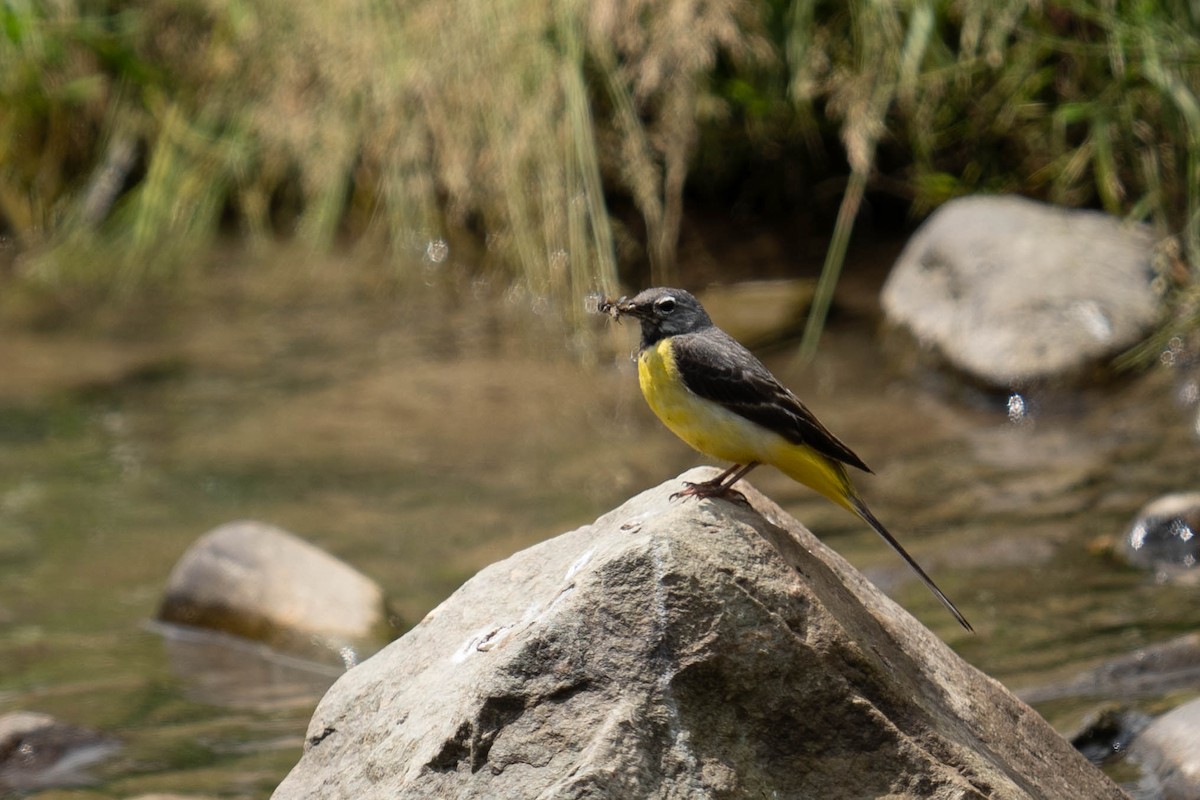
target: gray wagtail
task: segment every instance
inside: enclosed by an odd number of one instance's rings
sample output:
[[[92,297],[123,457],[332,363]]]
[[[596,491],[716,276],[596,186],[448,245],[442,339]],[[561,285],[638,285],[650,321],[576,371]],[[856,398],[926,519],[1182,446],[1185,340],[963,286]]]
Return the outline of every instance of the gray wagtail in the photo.
[[[870,473],[866,464],[824,426],[748,349],[714,325],[698,300],[687,291],[671,288],[649,288],[631,299],[603,302],[598,309],[614,318],[629,316],[638,319],[642,333],[638,360],[639,384],[648,405],[666,426],[696,451],[733,464],[716,478],[700,483],[690,483],[674,497],[722,498],[741,497],[731,486],[760,464],[770,464],[794,480],[809,487],[866,521],[900,556],[967,631],[973,630],[965,617],[869,509],[849,479],[846,464]]]

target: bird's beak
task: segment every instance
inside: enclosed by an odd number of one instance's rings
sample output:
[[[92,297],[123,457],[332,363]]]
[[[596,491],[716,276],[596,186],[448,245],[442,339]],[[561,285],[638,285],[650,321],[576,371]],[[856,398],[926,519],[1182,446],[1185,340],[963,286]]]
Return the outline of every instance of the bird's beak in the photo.
[[[626,298],[622,298],[614,304],[613,309],[614,314],[618,316],[630,316],[640,319],[646,317],[647,307],[636,304]]]

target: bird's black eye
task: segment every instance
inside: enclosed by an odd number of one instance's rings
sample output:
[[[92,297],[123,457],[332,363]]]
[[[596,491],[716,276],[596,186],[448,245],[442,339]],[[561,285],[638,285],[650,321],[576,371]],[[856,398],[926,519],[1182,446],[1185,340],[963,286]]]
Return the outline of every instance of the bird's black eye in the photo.
[[[655,302],[654,306],[657,312],[663,315],[667,315],[674,311],[676,306],[676,300],[670,296],[664,296]]]

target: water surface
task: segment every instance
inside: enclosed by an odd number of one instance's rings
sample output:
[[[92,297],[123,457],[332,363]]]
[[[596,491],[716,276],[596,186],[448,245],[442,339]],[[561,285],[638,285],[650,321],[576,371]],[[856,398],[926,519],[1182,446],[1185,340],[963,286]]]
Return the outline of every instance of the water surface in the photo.
[[[298,758],[308,716],[333,672],[264,659],[252,648],[210,649],[149,626],[171,566],[200,534],[232,519],[253,518],[283,526],[358,567],[386,588],[403,626],[413,624],[477,570],[529,544],[591,521],[629,496],[703,461],[661,428],[641,402],[629,356],[637,330],[597,318],[594,338],[566,335],[544,302],[457,274],[430,274],[427,281],[397,284],[375,271],[330,262],[293,279],[287,264],[243,274],[237,255],[186,300],[88,325],[6,326],[0,348],[0,711],[36,710],[119,734],[126,748],[98,770],[88,797],[124,797],[151,791],[265,797]],[[1042,687],[1109,659],[1193,630],[1200,615],[1192,591],[1119,566],[1106,552],[1141,504],[1166,491],[1196,489],[1199,473],[1193,408],[1176,403],[1176,374],[1167,368],[1123,376],[1101,388],[1024,395],[1025,415],[1011,415],[1005,396],[989,397],[937,376],[903,374],[881,356],[872,278],[850,279],[816,364],[796,371],[786,348],[765,353],[766,360],[877,473],[859,482],[872,506],[972,620],[979,634],[966,635],[873,533],[853,518],[767,468],[753,473],[753,482],[814,530],[973,663],[1015,689]],[[1111,698],[1073,695],[1037,705],[1063,731]]]

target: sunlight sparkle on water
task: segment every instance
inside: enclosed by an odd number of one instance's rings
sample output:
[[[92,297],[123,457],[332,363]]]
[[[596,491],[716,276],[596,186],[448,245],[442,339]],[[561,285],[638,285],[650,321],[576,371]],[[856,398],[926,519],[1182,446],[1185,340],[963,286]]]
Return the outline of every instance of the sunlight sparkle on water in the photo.
[[[425,253],[425,259],[429,262],[435,264],[440,264],[445,262],[448,257],[449,251],[448,243],[443,239],[437,239],[431,240],[426,244]]]
[[[1160,354],[1160,362],[1163,366],[1172,367],[1177,365],[1183,353],[1184,345],[1181,337],[1175,336],[1170,339],[1164,349]]]
[[[358,652],[352,647],[348,646],[344,646],[339,649],[338,653],[346,669],[356,666],[359,662]]]
[[[1143,522],[1139,522],[1131,533],[1129,539],[1130,547],[1135,550],[1140,550],[1145,544],[1145,540],[1148,533],[1147,525]]]
[[[1027,416],[1027,407],[1024,398],[1018,393],[1014,392],[1008,399],[1007,404],[1007,411],[1010,422],[1015,423],[1019,423],[1025,420]]]

